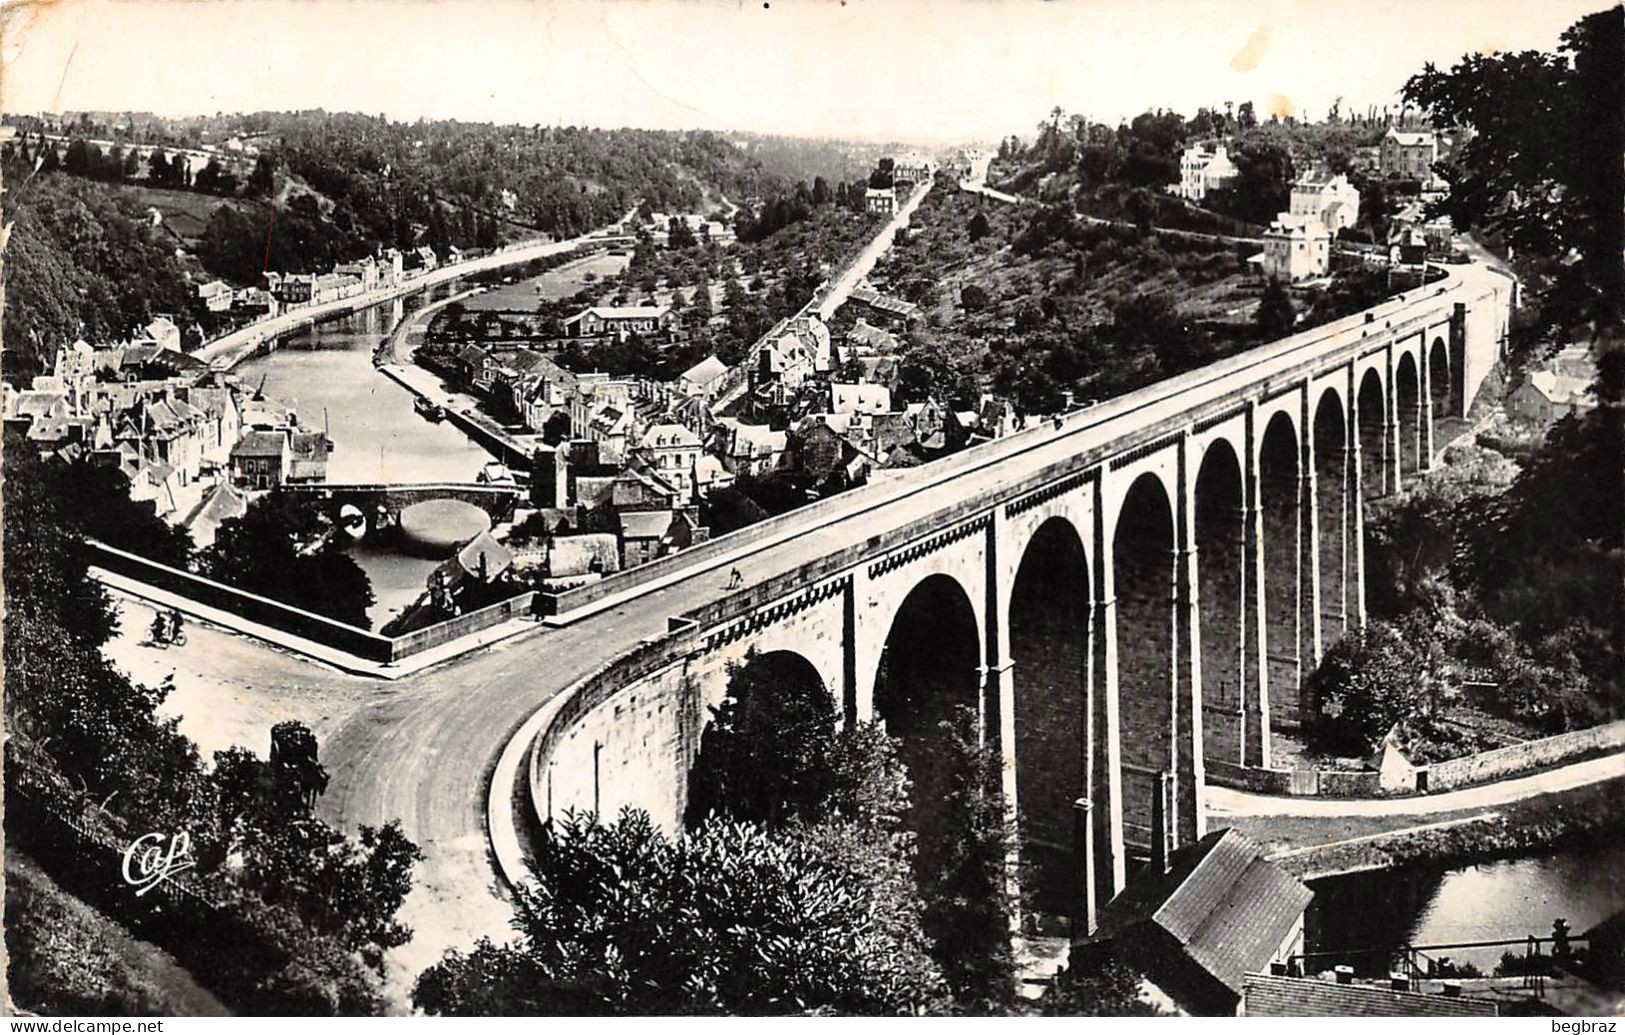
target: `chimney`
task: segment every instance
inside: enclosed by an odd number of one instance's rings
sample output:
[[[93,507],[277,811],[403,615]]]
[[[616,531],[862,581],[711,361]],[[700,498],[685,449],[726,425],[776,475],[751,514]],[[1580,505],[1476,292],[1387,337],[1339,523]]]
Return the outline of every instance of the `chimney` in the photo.
[[[1349,965],[1338,965],[1334,969],[1336,983],[1340,985],[1349,985],[1353,983],[1354,971],[1353,967]]]
[[[1151,866],[1156,872],[1165,874],[1169,871],[1168,802],[1170,787],[1170,778],[1167,770],[1160,770],[1157,774],[1152,803],[1151,832]]]
[[[1441,995],[1448,998],[1461,998],[1462,986],[1460,979],[1450,979],[1442,982]]]
[[[1390,984],[1390,989],[1394,991],[1410,991],[1410,981],[1408,977],[1405,973],[1398,971],[1391,971],[1389,976]]]

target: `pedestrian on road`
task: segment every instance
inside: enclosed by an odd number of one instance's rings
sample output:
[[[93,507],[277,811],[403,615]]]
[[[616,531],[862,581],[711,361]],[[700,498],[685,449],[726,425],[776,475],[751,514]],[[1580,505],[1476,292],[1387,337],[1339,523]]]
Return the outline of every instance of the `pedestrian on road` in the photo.
[[[733,568],[731,571],[728,589],[735,589],[742,585],[743,580],[742,575],[737,568]]]

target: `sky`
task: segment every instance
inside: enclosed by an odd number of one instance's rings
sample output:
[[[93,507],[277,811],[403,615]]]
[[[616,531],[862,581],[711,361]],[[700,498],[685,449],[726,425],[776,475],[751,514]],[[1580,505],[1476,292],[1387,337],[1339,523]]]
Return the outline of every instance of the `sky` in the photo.
[[[1151,108],[1171,108],[1189,116],[1200,106],[1253,100],[1258,110],[1322,117],[1340,95],[1345,109],[1398,103],[1397,90],[1428,60],[1447,67],[1471,51],[1554,49],[1562,29],[1608,0],[901,0],[70,0],[0,0],[1,108],[8,112],[127,110],[173,115],[312,108],[472,121],[737,130],[881,140],[985,143],[1013,133],[1027,135],[1056,106],[1110,123]]]

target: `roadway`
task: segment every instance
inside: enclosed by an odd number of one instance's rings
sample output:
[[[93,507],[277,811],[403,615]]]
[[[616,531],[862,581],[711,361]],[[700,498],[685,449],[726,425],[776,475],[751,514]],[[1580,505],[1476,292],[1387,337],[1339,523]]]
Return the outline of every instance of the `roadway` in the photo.
[[[1446,792],[1408,797],[1361,799],[1342,799],[1311,797],[1269,796],[1228,788],[1210,786],[1206,794],[1209,814],[1228,816],[1366,817],[1385,816],[1413,816],[1501,806],[1542,794],[1560,792],[1625,777],[1625,755],[1616,753],[1523,776]]]
[[[847,299],[851,293],[868,274],[894,242],[896,230],[908,226],[911,216],[932,188],[932,181],[927,180],[916,188],[902,205],[852,262],[836,279],[825,294],[815,302],[819,318],[827,322]]]

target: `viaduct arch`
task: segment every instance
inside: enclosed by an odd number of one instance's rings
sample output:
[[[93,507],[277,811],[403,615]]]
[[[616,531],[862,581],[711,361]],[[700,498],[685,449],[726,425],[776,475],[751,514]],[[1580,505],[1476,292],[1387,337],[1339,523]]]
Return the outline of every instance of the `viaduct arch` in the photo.
[[[1432,419],[1461,414],[1504,339],[1512,285],[1474,270],[1359,314],[807,508],[747,533],[769,543],[749,548],[783,561],[746,588],[674,614],[666,631],[650,630],[592,678],[571,689],[531,750],[531,797],[539,812],[643,804],[663,826],[682,816],[683,776],[727,660],[749,649],[796,649],[823,678],[847,720],[881,720],[900,740],[915,786],[911,820],[927,839],[948,778],[939,723],[963,707],[1002,758],[1004,795],[1020,834],[1013,867],[1036,910],[1086,927],[1151,851],[1151,793],[1167,785],[1165,838],[1176,847],[1205,833],[1205,775],[1213,766],[1269,766],[1273,739],[1308,716],[1302,681],[1337,638],[1365,621],[1364,523],[1368,505],[1431,466]],[[729,544],[754,540],[740,533],[617,578],[626,587],[664,574],[679,561],[708,571],[732,563]],[[614,589],[611,581],[558,603],[562,612]],[[680,574],[648,591],[682,600]]]

